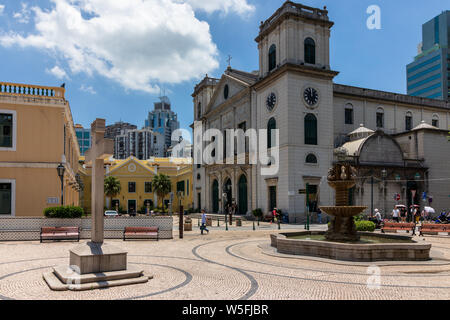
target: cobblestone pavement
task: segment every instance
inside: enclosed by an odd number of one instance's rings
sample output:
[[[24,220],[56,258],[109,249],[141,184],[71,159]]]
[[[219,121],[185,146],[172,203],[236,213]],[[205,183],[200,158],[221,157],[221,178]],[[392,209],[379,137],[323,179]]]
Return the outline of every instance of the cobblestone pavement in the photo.
[[[228,232],[216,227],[210,227],[210,234],[201,236],[195,225],[193,232],[186,232],[183,240],[178,240],[178,233],[174,232],[175,239],[157,241],[129,241],[109,240],[108,242],[127,250],[129,263],[143,268],[148,275],[155,277],[146,284],[80,292],[54,292],[48,288],[42,277],[43,273],[51,270],[53,266],[68,265],[68,250],[78,244],[71,242],[55,242],[41,244],[37,242],[0,242],[0,299],[180,299],[251,299],[384,299],[393,300],[416,299],[450,299],[450,237],[425,237],[433,246],[432,253],[437,259],[430,263],[396,264],[380,267],[381,277],[380,287],[376,290],[367,285],[369,277],[368,267],[348,262],[336,264],[328,260],[322,262],[307,258],[287,256],[275,256],[270,254],[269,235],[278,231],[276,226],[263,223],[257,231],[252,231],[252,223],[247,222],[242,229],[233,226]],[[303,226],[288,226],[293,230],[303,230]],[[312,229],[323,229],[325,226],[313,226]]]

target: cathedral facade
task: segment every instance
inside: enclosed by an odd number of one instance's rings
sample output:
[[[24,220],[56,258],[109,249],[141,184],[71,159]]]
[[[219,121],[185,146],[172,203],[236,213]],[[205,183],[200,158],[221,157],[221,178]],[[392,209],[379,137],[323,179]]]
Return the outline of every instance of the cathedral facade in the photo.
[[[259,52],[259,70],[250,73],[228,67],[220,79],[206,77],[194,88],[194,128],[217,129],[225,135],[226,129],[267,130],[267,149],[269,154],[278,153],[269,163],[251,163],[247,139],[244,154],[235,154],[235,159],[244,156],[245,164],[231,164],[198,162],[194,167],[194,208],[205,209],[209,212],[223,212],[227,204],[236,203],[239,214],[251,214],[252,210],[259,208],[268,213],[275,207],[281,209],[293,224],[304,221],[307,209],[312,213],[321,205],[334,204],[334,195],[326,180],[328,170],[335,160],[335,148],[346,149],[348,158],[360,171],[360,177],[349,201],[358,204],[367,201],[370,190],[370,207],[376,206],[388,210],[393,203],[391,194],[400,193],[404,204],[416,202],[419,194],[432,191],[429,165],[418,148],[417,132],[440,137],[435,141],[445,141],[450,119],[450,106],[448,102],[335,84],[333,80],[338,73],[330,67],[330,34],[333,24],[326,9],[313,8],[287,1],[269,18],[261,24],[256,40]],[[384,152],[383,143],[398,156],[393,162],[385,161],[388,157],[378,154],[374,161],[361,161],[373,152]],[[209,142],[194,134],[193,156],[199,159]],[[278,168],[274,174],[261,174],[266,166]],[[443,204],[449,206],[450,195],[441,197]],[[442,147],[450,158],[450,143]],[[226,140],[218,147],[223,149],[232,142]],[[277,139],[273,137],[273,130],[278,130]],[[352,150],[359,140],[359,150]],[[303,191],[308,187],[309,200]],[[213,157],[221,152],[214,151]],[[446,176],[450,177],[450,168]]]

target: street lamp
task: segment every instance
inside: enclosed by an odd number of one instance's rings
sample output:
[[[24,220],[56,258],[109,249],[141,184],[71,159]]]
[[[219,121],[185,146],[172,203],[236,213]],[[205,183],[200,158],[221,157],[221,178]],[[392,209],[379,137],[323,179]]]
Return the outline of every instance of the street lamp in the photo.
[[[64,200],[63,196],[64,192],[64,178],[65,168],[63,164],[59,164],[57,168],[58,176],[60,177],[61,183],[61,206],[65,205],[64,204]]]
[[[183,239],[183,214],[182,199],[184,194],[182,191],[178,191],[177,194],[177,195],[179,199],[179,238],[182,239]]]
[[[383,181],[383,185],[384,189],[383,192],[384,192],[383,196],[384,208],[384,213],[385,215],[387,210],[386,205],[386,186],[387,170],[385,169],[384,168],[381,172],[382,177]]]
[[[224,191],[222,195],[223,199],[222,203],[223,203],[224,214],[226,226],[226,231],[228,231],[228,227],[227,214],[225,204],[225,200],[227,196],[227,193],[225,192]],[[225,188],[227,189],[226,186]]]

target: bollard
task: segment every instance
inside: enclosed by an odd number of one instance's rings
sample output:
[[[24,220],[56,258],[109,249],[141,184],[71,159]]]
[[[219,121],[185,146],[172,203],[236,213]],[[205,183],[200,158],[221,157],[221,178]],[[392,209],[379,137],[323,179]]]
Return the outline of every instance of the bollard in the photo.
[[[200,219],[198,217],[198,227],[200,227]]]
[[[217,227],[220,227],[219,221],[219,217],[217,220]]]
[[[253,229],[255,232],[255,222],[253,220]]]

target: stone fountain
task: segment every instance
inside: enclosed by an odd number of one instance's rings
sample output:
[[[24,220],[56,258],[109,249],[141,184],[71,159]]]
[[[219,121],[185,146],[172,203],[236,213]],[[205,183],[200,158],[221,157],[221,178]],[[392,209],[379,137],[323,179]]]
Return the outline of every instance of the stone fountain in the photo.
[[[334,151],[339,161],[328,171],[328,183],[335,191],[335,206],[320,206],[322,211],[333,216],[327,231],[306,231],[271,234],[271,246],[275,248],[278,254],[309,256],[336,260],[368,262],[379,261],[425,261],[430,259],[431,243],[414,241],[410,235],[393,235],[365,232],[357,232],[354,217],[365,210],[367,206],[348,206],[349,191],[356,183],[356,171],[346,160],[346,154],[343,150],[337,149]]]
[[[329,170],[328,177],[328,184],[334,189],[336,194],[335,199],[335,206],[320,206],[321,210],[330,215],[333,216],[327,232],[325,236],[328,241],[334,241],[355,242],[360,240],[360,237],[357,232],[353,217],[363,212],[368,207],[364,206],[348,206],[349,191],[355,184],[356,172],[354,168],[347,164],[343,163],[344,164],[337,164]]]

